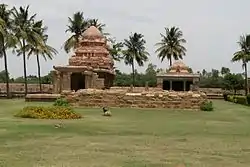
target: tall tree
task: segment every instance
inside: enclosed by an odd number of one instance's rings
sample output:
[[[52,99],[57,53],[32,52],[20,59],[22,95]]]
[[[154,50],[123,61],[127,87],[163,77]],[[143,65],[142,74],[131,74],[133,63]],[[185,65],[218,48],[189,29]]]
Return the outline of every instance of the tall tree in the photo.
[[[83,32],[89,27],[89,23],[87,19],[84,18],[83,12],[78,12],[74,13],[72,18],[69,17],[68,20],[69,24],[67,29],[66,32],[70,32],[72,35],[65,41],[64,45],[64,49],[68,54],[72,48],[73,50],[77,45],[79,41],[79,39]]]
[[[242,66],[245,72],[244,71],[245,79],[245,86],[244,84],[245,90],[245,95],[249,94],[248,93],[248,85],[247,64],[250,59],[250,35],[242,35],[244,36],[240,36],[240,39],[238,43],[240,47],[240,50],[234,53],[232,60],[234,62],[240,61],[242,62]]]
[[[222,67],[221,70],[221,75],[224,76],[229,73],[230,73],[230,69],[226,67]]]
[[[42,45],[40,42],[38,43],[35,42],[29,43],[25,46],[28,51],[28,58],[30,58],[30,56],[34,55],[36,56],[38,72],[38,78],[39,82],[40,92],[42,92],[41,72],[41,70],[39,56],[42,56],[46,62],[48,58],[49,59],[52,60],[53,57],[56,53],[57,55],[57,50],[51,46],[47,44],[48,36],[46,33],[47,29],[48,28],[44,26],[42,21],[37,21],[33,26],[33,30],[41,36],[43,40],[43,41]]]
[[[16,42],[16,37],[13,35],[12,30],[12,20],[10,16],[11,16],[11,10],[7,9],[7,5],[3,4],[0,4],[0,43],[0,57],[3,57],[4,59],[5,75],[6,81],[5,79],[6,86],[7,98],[11,97],[10,96],[9,83],[9,77],[8,66],[6,50],[10,48],[15,46]]]
[[[27,78],[26,59],[26,52],[28,52],[27,48],[25,47],[27,44],[28,43],[43,43],[43,41],[40,35],[35,31],[34,32],[33,25],[35,20],[36,14],[30,16],[29,10],[29,6],[25,7],[19,7],[19,9],[18,9],[14,7],[13,12],[12,11],[14,18],[14,29],[15,35],[18,39],[18,50],[17,48],[18,55],[22,54],[23,58],[24,77],[25,87],[25,95],[26,95],[28,90],[27,85]]]
[[[234,94],[236,94],[237,90],[241,90],[242,89],[244,84],[244,80],[241,74],[235,74],[227,73],[224,77],[223,82],[223,86],[226,90],[230,90],[234,91]]]
[[[155,45],[158,46],[159,46],[156,51],[157,54],[158,52],[158,56],[161,60],[162,61],[167,58],[169,60],[170,64],[171,67],[172,65],[172,59],[178,60],[179,59],[183,59],[183,56],[185,56],[186,50],[186,48],[182,45],[186,43],[186,41],[183,37],[183,32],[177,27],[172,27],[170,28],[165,28],[165,36],[164,34],[160,34],[162,39],[161,40],[160,42]]]
[[[132,67],[133,77],[133,87],[135,84],[135,63],[136,61],[139,66],[143,66],[144,64],[148,59],[149,54],[146,50],[145,46],[146,42],[143,37],[144,37],[143,35],[138,33],[135,33],[131,35],[130,34],[129,39],[124,39],[124,45],[126,48],[123,52],[124,57],[124,61],[126,65],[130,65]]]

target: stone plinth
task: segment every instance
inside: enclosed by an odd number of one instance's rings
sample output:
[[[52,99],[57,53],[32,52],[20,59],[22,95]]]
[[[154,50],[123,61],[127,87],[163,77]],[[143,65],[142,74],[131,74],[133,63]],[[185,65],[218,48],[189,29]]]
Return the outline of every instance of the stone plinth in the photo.
[[[88,89],[90,90],[85,90],[81,90],[77,92],[73,93],[74,92],[62,94],[67,98],[71,104],[78,106],[93,107],[100,107],[104,106],[115,107],[123,107],[128,108],[132,107],[137,108],[162,108],[183,109],[199,109],[202,102],[207,99],[205,93],[191,92],[166,92],[168,91],[152,92],[130,93],[120,90],[121,91],[104,90]]]

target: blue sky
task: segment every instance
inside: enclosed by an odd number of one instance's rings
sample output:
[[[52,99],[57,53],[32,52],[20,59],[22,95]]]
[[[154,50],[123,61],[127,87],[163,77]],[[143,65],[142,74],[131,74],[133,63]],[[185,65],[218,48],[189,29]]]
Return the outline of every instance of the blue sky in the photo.
[[[46,62],[42,61],[42,75],[46,74],[52,69],[53,65],[67,65],[70,54],[66,54],[61,47],[69,35],[65,33],[68,17],[77,11],[83,11],[86,17],[97,18],[107,25],[106,31],[110,33],[119,41],[121,41],[129,36],[131,32],[138,32],[144,34],[147,44],[147,50],[150,54],[150,62],[156,65],[160,68],[168,68],[169,63],[165,61],[161,63],[154,52],[156,43],[160,40],[160,33],[164,33],[164,27],[177,26],[183,31],[184,37],[187,41],[186,47],[187,49],[187,54],[183,61],[196,71],[204,69],[210,70],[213,68],[219,68],[223,66],[229,67],[233,72],[242,72],[241,63],[231,63],[232,54],[239,49],[237,42],[239,40],[239,36],[250,32],[250,23],[249,19],[250,13],[249,7],[250,1],[246,0],[187,0],[150,0],[146,1],[132,0],[107,0],[103,1],[99,0],[53,0],[1,0],[2,3],[6,3],[10,6],[23,6],[30,5],[31,13],[38,13],[37,17],[44,20],[45,24],[48,26],[49,44],[56,48],[60,53],[51,61]],[[9,69],[12,76],[19,76],[23,75],[22,62],[22,58],[9,53],[8,62],[9,60]],[[28,74],[36,74],[37,70],[35,57],[27,61]],[[122,62],[115,65],[122,71],[130,72],[130,67],[125,66]],[[4,68],[3,60],[1,61],[0,70]],[[138,71],[144,71],[145,67],[139,67]]]

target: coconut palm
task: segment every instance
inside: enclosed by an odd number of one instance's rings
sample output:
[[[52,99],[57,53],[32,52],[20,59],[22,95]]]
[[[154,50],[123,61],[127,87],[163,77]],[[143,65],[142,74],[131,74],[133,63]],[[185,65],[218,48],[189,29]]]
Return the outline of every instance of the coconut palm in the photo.
[[[104,28],[107,26],[104,24],[100,23],[98,19],[89,19],[88,22],[89,26],[94,26],[105,36],[111,35],[109,33],[105,33],[104,30]]]
[[[9,79],[8,66],[6,50],[15,46],[16,42],[16,38],[15,37],[12,33],[12,20],[10,16],[11,16],[11,10],[7,9],[7,5],[3,4],[1,4],[0,7],[0,57],[3,57],[4,59],[5,72],[6,82],[6,88],[7,98],[11,97],[10,96],[9,85]]]
[[[130,34],[129,39],[124,39],[124,45],[126,48],[123,52],[124,57],[123,58],[126,65],[130,65],[132,67],[133,81],[133,87],[135,84],[135,60],[139,66],[143,66],[144,64],[148,59],[149,54],[146,50],[145,46],[146,42],[143,38],[144,37],[143,35],[138,33],[135,33],[131,35]]]
[[[39,82],[40,92],[42,92],[41,73],[41,72],[39,56],[42,56],[46,62],[48,58],[49,59],[52,60],[53,57],[56,53],[57,55],[57,50],[51,46],[47,44],[48,36],[49,35],[45,34],[47,30],[47,27],[44,27],[42,21],[37,21],[33,26],[33,30],[37,32],[43,39],[43,42],[41,46],[41,43],[37,43],[33,42],[34,43],[29,43],[26,45],[26,49],[28,52],[28,57],[29,59],[32,55],[36,55],[38,75]]]
[[[247,64],[250,59],[250,35],[244,35],[240,36],[240,39],[238,43],[240,47],[240,50],[234,53],[232,60],[232,62],[234,62],[241,61],[242,63],[242,68],[243,68],[245,72],[244,71],[245,79],[245,95],[249,94],[248,93],[248,85]]]
[[[172,59],[178,60],[179,59],[183,59],[183,56],[185,56],[186,48],[182,45],[187,42],[186,41],[186,40],[181,37],[183,37],[183,33],[182,32],[179,28],[175,27],[170,27],[172,28],[165,28],[165,36],[164,34],[160,34],[162,38],[160,42],[155,45],[160,47],[158,49],[157,47],[156,53],[158,53],[158,56],[161,60],[162,61],[167,58],[169,60],[170,64],[171,67],[172,65]]]
[[[64,45],[64,49],[68,54],[70,51],[70,50],[75,48],[79,41],[79,39],[83,32],[89,27],[89,23],[87,19],[86,21],[85,19],[82,12],[76,12],[75,14],[74,12],[73,18],[68,17],[69,24],[67,27],[69,28],[65,31],[73,34],[65,41]]]
[[[108,41],[109,42],[107,46],[107,50],[108,50],[113,59],[114,60],[120,62],[120,61],[122,58],[122,54],[123,42],[117,42],[116,39],[109,38]]]
[[[30,16],[29,10],[29,6],[25,7],[19,7],[19,9],[16,9],[14,6],[13,13],[12,11],[14,18],[14,29],[15,35],[18,39],[18,41],[17,45],[18,49],[16,50],[18,53],[18,55],[22,54],[23,58],[24,77],[25,87],[25,95],[26,95],[28,90],[27,87],[27,79],[26,60],[26,52],[28,52],[26,45],[29,43],[40,43],[42,46],[43,41],[41,36],[35,31],[34,32],[33,26],[36,15],[36,14]]]

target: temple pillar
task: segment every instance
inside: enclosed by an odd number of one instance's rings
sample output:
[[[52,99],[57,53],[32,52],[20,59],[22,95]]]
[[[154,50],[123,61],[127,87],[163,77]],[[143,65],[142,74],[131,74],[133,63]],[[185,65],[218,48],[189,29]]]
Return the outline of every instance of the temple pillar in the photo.
[[[53,71],[52,75],[53,81],[53,93],[59,93],[58,90],[58,85],[59,87],[58,82],[58,78],[57,80],[58,76],[57,71]]]
[[[65,90],[70,91],[71,89],[71,74],[73,73],[69,72],[64,72],[62,75],[62,90]]]
[[[157,78],[157,88],[159,88],[163,89],[163,79],[161,78]]]
[[[97,73],[93,73],[92,75],[91,84],[91,88],[95,88],[98,86],[96,84],[98,83],[96,83],[98,78],[98,74]]]
[[[170,82],[170,91],[172,91],[172,82],[173,84],[172,80],[168,81]]]
[[[61,93],[62,83],[62,73],[59,71],[53,71],[53,93]]]
[[[185,79],[183,82],[183,91],[186,91],[186,85],[187,81]]]

